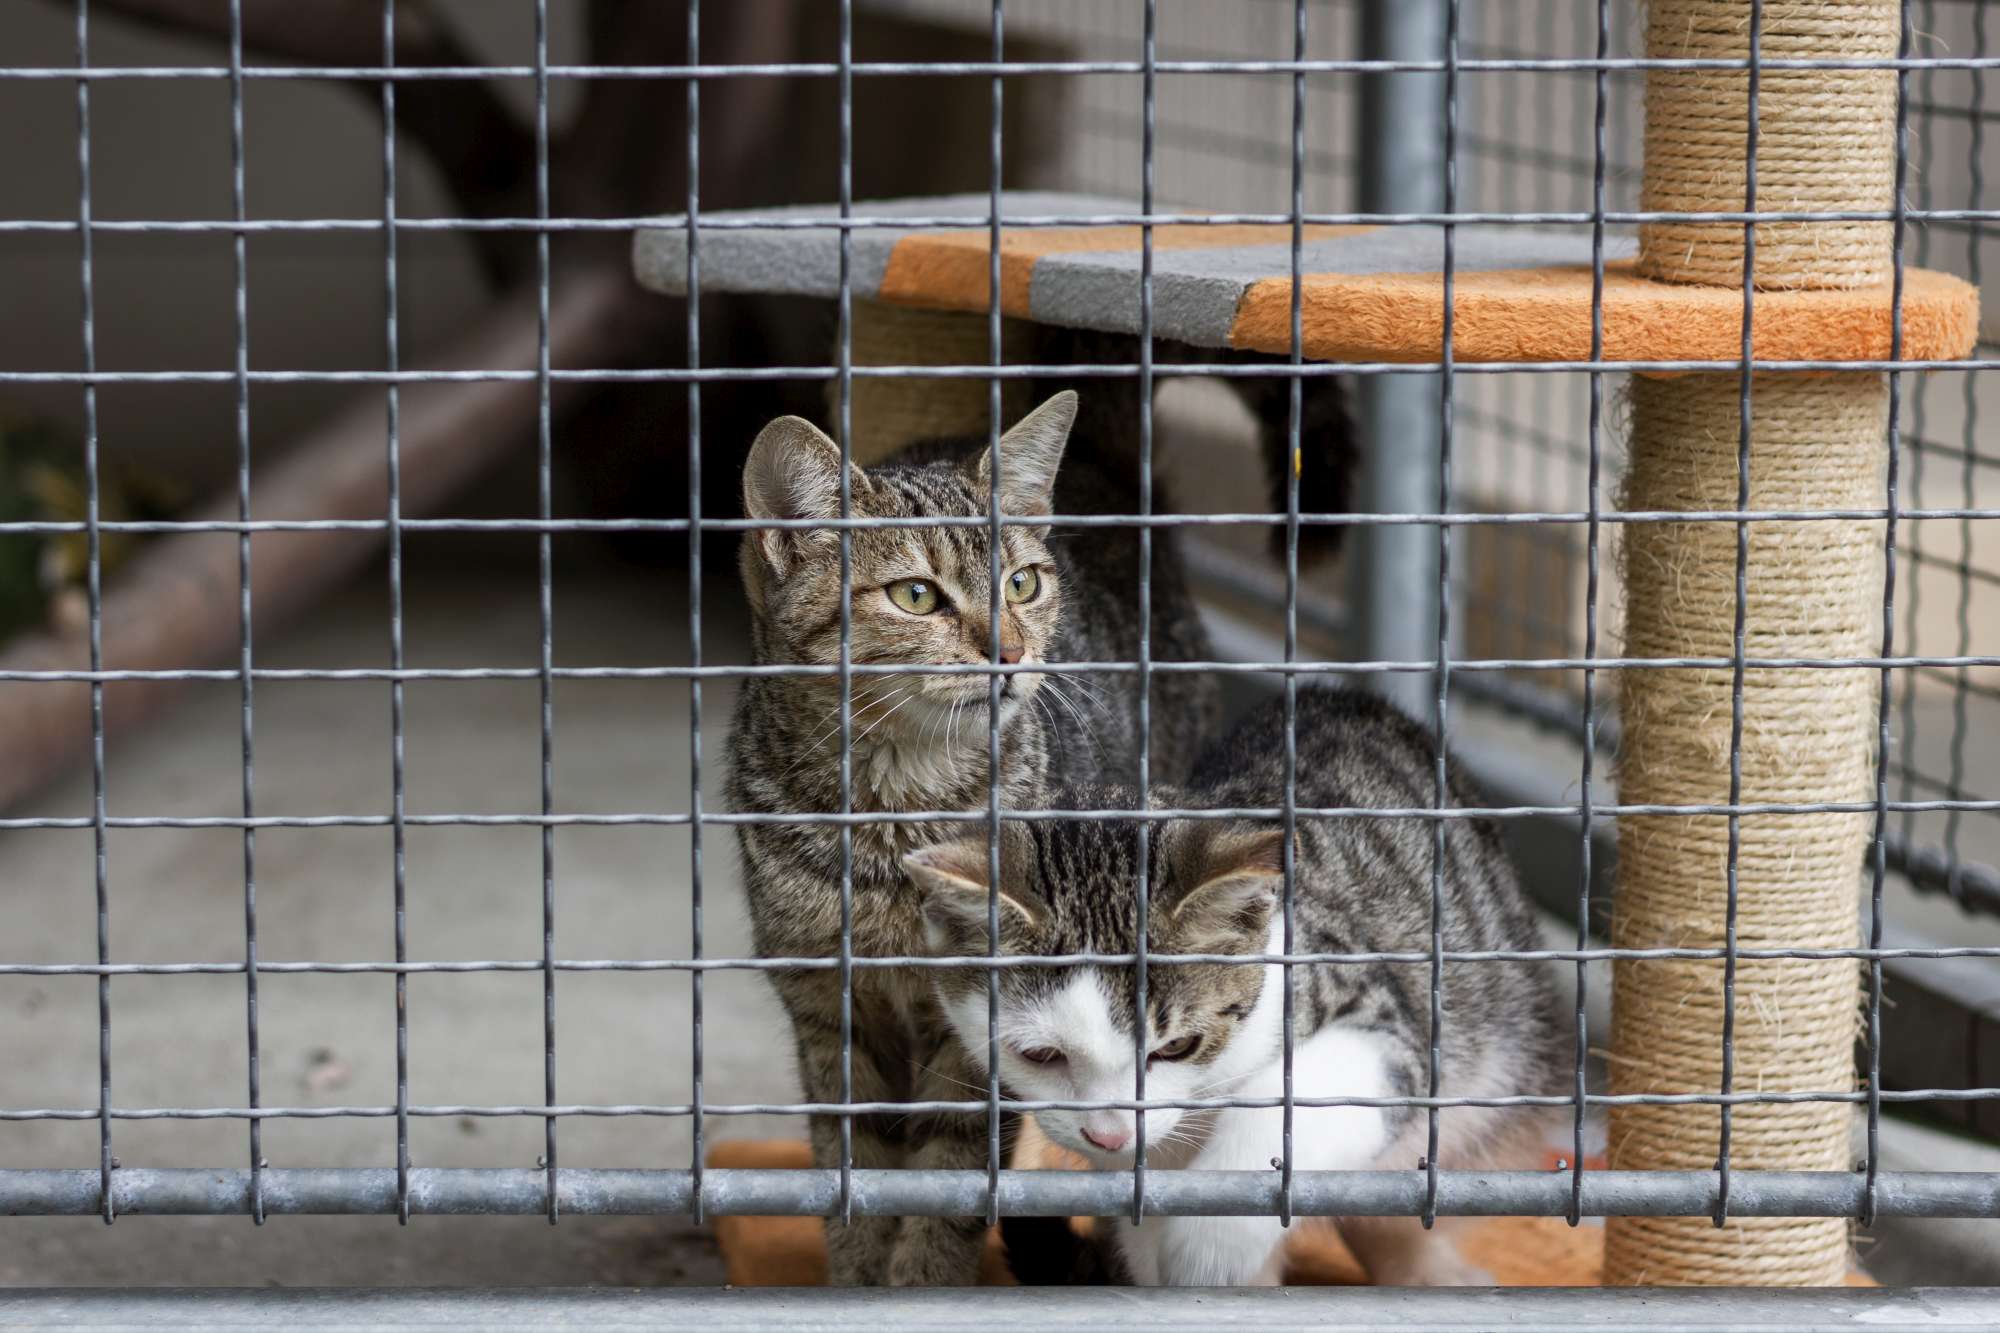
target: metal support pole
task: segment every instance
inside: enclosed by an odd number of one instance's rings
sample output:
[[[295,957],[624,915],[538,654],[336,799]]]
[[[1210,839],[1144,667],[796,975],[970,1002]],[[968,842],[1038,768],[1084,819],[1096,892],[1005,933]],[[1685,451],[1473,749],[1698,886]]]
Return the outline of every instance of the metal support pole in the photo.
[[[855,1216],[984,1217],[995,1202],[1002,1216],[1118,1216],[1129,1211],[1132,1191],[1128,1172],[1003,1169],[996,1183],[986,1170],[855,1168],[847,1174],[847,1202]],[[699,1176],[703,1209],[710,1216],[838,1216],[843,1204],[843,1173],[834,1169],[708,1169]],[[547,1174],[538,1168],[410,1168],[407,1195],[413,1215],[542,1215],[547,1207]],[[112,1173],[117,1216],[242,1215],[253,1206],[251,1171],[128,1167]],[[557,1182],[559,1212],[566,1216],[687,1214],[693,1212],[695,1177],[691,1170],[564,1167]],[[384,1215],[398,1211],[398,1172],[385,1168],[269,1168],[260,1173],[263,1205],[269,1214]],[[1708,1217],[1718,1204],[1720,1184],[1716,1171],[1594,1171],[1583,1177],[1582,1216]],[[1854,1217],[1866,1201],[1867,1179],[1858,1171],[1736,1171],[1732,1177],[1730,1209],[1734,1217]],[[1572,1206],[1572,1180],[1566,1171],[1444,1171],[1437,1174],[1436,1212],[1441,1216],[1567,1216]],[[1279,1171],[1156,1171],[1147,1178],[1147,1212],[1156,1216],[1275,1216],[1284,1182]],[[1294,1172],[1292,1194],[1295,1216],[1412,1216],[1425,1205],[1430,1187],[1423,1171],[1313,1171]],[[1977,1172],[1883,1172],[1877,1179],[1878,1216],[1985,1218],[2000,1216],[2000,1175]],[[0,1171],[0,1216],[96,1216],[100,1208],[98,1172],[77,1168]]]
[[[1437,212],[1443,207],[1444,77],[1433,73],[1378,73],[1362,76],[1357,132],[1358,208],[1373,212]],[[1418,660],[1435,656],[1438,603],[1438,535],[1432,526],[1359,526],[1350,536],[1348,563],[1352,654],[1364,660]],[[1436,504],[1442,411],[1437,381],[1424,375],[1361,376],[1357,401],[1362,455],[1354,501],[1360,512],[1428,513]],[[1360,6],[1360,51],[1365,59],[1436,60],[1444,57],[1446,6],[1414,0],[1373,0]],[[1371,676],[1369,683],[1415,716],[1426,717],[1437,686],[1430,677],[1415,672]]]
[[[800,1327],[866,1333],[892,1326],[945,1329],[1194,1330],[1274,1328],[1456,1330],[1470,1327],[1563,1329],[1704,1330],[1783,1327],[1793,1333],[1838,1330],[1962,1329],[1987,1324],[1997,1296],[1992,1288],[1933,1288],[1718,1292],[1695,1289],[1638,1292],[1583,1289],[1400,1289],[1324,1287],[1206,1289],[1020,1288],[928,1289],[682,1288],[240,1289],[11,1289],[0,1293],[0,1327],[149,1329],[219,1327],[434,1329],[445,1326],[562,1329],[642,1328],[763,1329]]]

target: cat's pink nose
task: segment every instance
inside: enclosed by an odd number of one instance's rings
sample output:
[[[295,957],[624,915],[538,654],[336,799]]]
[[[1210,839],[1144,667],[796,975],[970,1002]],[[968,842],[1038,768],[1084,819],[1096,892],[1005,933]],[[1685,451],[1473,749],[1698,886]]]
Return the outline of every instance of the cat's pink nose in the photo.
[[[1022,660],[1024,648],[1022,641],[1017,641],[1010,642],[1003,641],[1000,650],[1000,661],[1004,664],[1017,664]]]
[[[1087,1127],[1082,1129],[1083,1137],[1092,1144],[1106,1151],[1119,1151],[1131,1140],[1130,1132],[1120,1129],[1100,1130]]]

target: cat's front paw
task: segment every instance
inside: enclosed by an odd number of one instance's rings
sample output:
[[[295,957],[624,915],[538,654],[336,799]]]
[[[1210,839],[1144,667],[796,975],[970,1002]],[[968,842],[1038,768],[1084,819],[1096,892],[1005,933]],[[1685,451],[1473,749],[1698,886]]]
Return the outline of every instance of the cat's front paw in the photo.
[[[944,1287],[977,1285],[987,1230],[981,1218],[902,1218],[902,1230],[887,1261],[886,1285],[893,1287]]]

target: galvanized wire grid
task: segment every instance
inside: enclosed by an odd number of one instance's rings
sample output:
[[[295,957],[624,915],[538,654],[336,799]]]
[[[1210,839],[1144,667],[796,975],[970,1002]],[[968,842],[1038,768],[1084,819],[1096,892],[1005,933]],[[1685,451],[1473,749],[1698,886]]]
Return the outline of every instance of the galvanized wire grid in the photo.
[[[76,220],[0,219],[0,232],[73,232],[80,242],[81,372],[0,371],[0,383],[74,383],[84,398],[85,521],[0,524],[0,534],[83,532],[88,544],[89,671],[5,672],[5,681],[87,681],[92,702],[92,808],[88,817],[0,819],[0,829],[90,828],[95,841],[96,962],[0,965],[0,975],[94,975],[99,1013],[98,1105],[0,1109],[0,1119],[97,1121],[99,1169],[0,1171],[0,1201],[10,1213],[241,1212],[530,1212],[853,1213],[1330,1214],[1620,1214],[1989,1216],[2000,1212],[2000,1177],[1880,1170],[1882,1104],[2000,1099],[2000,1087],[1840,1090],[1771,1094],[1735,1089],[1669,1096],[1592,1094],[1586,1080],[1585,964],[1615,958],[1767,959],[1854,957],[1869,965],[1870,1075],[1879,1075],[1883,961],[1904,958],[2000,957],[2000,946],[1884,948],[1883,889],[1890,870],[1932,867],[1965,902],[1998,895],[1956,852],[1957,829],[2000,803],[1964,790],[1965,746],[1994,656],[1973,651],[1973,526],[2000,516],[1977,502],[1977,385],[2000,358],[1925,364],[1901,359],[1901,291],[1910,226],[1961,232],[1972,277],[1981,273],[1983,132],[1984,4],[1971,4],[1977,39],[1972,55],[1913,56],[1919,7],[1906,3],[1902,53],[1886,62],[1747,61],[1753,102],[1760,70],[1779,67],[1896,68],[1900,119],[1961,117],[1970,128],[1975,173],[1970,207],[1897,206],[1886,213],[1839,214],[1894,222],[1897,338],[1888,360],[1865,363],[1755,361],[1745,280],[1742,356],[1723,362],[1607,362],[1602,356],[1606,227],[1687,216],[1744,223],[1799,215],[1757,209],[1754,130],[1744,210],[1691,216],[1613,208],[1612,82],[1652,67],[1745,67],[1745,62],[1622,58],[1610,0],[1594,0],[1588,30],[1592,56],[1461,55],[1463,5],[1444,0],[1441,58],[1308,59],[1312,4],[1290,0],[1290,59],[1161,59],[1158,0],[1144,0],[1137,58],[1008,62],[1005,0],[990,0],[991,61],[941,65],[855,61],[852,0],[841,0],[838,60],[748,67],[699,64],[699,0],[688,1],[688,65],[571,67],[549,61],[547,0],[536,0],[534,65],[415,70],[394,63],[395,0],[382,0],[383,59],[377,68],[251,67],[243,61],[241,0],[233,0],[227,67],[105,68],[89,63],[89,0],[76,0],[76,66],[0,69],[0,78],[74,81],[80,185]],[[832,379],[845,454],[856,376],[970,377],[988,381],[996,468],[988,515],[952,521],[1000,533],[999,501],[999,392],[1004,379],[1052,373],[1137,382],[1140,440],[1140,512],[1057,522],[1135,527],[1142,547],[1138,660],[1031,667],[1137,676],[1140,733],[1135,811],[1002,810],[996,783],[983,811],[877,814],[852,809],[852,681],[888,671],[987,675],[994,701],[1009,666],[999,665],[996,562],[993,665],[883,666],[855,663],[844,604],[838,663],[824,667],[705,666],[701,654],[703,533],[811,525],[838,530],[844,583],[851,583],[851,531],[885,521],[852,517],[844,479],[839,523],[756,523],[701,514],[701,385],[744,379]],[[1429,963],[1433,1038],[1423,1096],[1302,1098],[1293,1092],[1289,993],[1282,1097],[1147,1100],[1142,1049],[1129,1101],[1010,1102],[994,1077],[981,1100],[860,1104],[845,1068],[841,1103],[712,1103],[702,1088],[702,981],[711,970],[836,969],[842,977],[845,1067],[857,969],[974,967],[988,973],[990,1016],[1002,967],[1134,965],[1142,1007],[1149,967],[1218,963]],[[1122,817],[1138,820],[1142,856],[1152,822],[1169,818],[1410,818],[1430,820],[1434,834],[1431,947],[1410,953],[1293,953],[1293,866],[1285,865],[1282,954],[1149,956],[1142,877],[1138,954],[1037,958],[858,957],[852,952],[852,827],[878,821],[965,823]],[[700,236],[718,226],[830,226],[840,228],[839,332],[833,365],[716,369],[701,365],[698,302],[690,299],[685,367],[554,370],[549,355],[550,235],[663,224],[661,219],[550,217],[548,103],[556,79],[682,79],[690,108],[686,213],[688,290],[700,292]],[[1642,806],[1601,799],[1594,754],[1611,727],[1601,713],[1597,674],[1639,666],[1730,667],[1739,737],[1746,668],[1804,666],[1877,672],[1884,755],[1896,726],[1896,671],[1903,671],[1902,729],[1915,727],[1914,680],[1931,674],[1953,689],[1949,778],[1885,760],[1873,801]],[[998,297],[1002,119],[1007,78],[1136,75],[1141,95],[1139,211],[1131,216],[1008,218],[1010,227],[1135,222],[1142,230],[1139,356],[1130,366],[1003,365]],[[1593,946],[1588,932],[1590,827],[1617,814],[1716,816],[1837,811],[1874,813],[1873,935],[1861,949],[1701,949],[1616,950]],[[1304,377],[1434,376],[1440,431],[1435,508],[1359,514],[1301,514],[1295,474],[1284,514],[1152,514],[1153,382],[1161,375],[1281,375],[1290,379],[1290,446],[1299,450]],[[1155,809],[1145,794],[1151,743],[1146,681],[1166,670],[1277,675],[1291,719],[1301,673],[1428,677],[1436,746],[1433,803],[1409,809],[1309,808],[1297,802],[1295,737],[1287,735],[1281,804],[1263,809]],[[1299,355],[1301,243],[1306,222],[1438,223],[1445,234],[1443,354],[1434,365],[1305,365]],[[1761,369],[1883,369],[1891,374],[1889,502],[1867,511],[1756,511],[1747,504],[1751,366]],[[773,223],[703,220],[698,190],[700,90],[709,78],[836,78],[840,91],[838,216]],[[1259,221],[1289,226],[1294,351],[1287,365],[1154,365],[1151,232],[1167,222]],[[236,352],[229,371],[99,371],[95,351],[91,246],[98,231],[228,231],[234,242]],[[101,79],[221,80],[229,89],[233,214],[227,221],[96,221],[91,207],[91,88]],[[534,370],[407,371],[398,364],[397,240],[406,231],[524,230],[536,236],[539,352]],[[990,212],[977,220],[853,216],[853,79],[947,75],[991,81]],[[1455,364],[1449,337],[1456,228],[1484,224],[1589,226],[1594,289],[1591,363]],[[1886,519],[1882,650],[1873,656],[1805,661],[1751,658],[1744,650],[1743,572],[1749,522]],[[862,367],[853,364],[851,242],[855,227],[984,226],[993,242],[987,365]],[[533,79],[536,217],[409,219],[397,213],[396,94],[404,80],[465,77]],[[231,383],[236,392],[238,518],[233,522],[111,522],[99,510],[97,388],[105,383]],[[1605,511],[1605,375],[1639,368],[1728,370],[1742,375],[1738,504],[1702,514]],[[386,370],[316,372],[249,369],[245,238],[275,231],[377,231],[383,238]],[[102,663],[101,536],[130,530],[237,533],[241,638],[236,666],[221,670],[107,671]],[[381,217],[253,220],[245,208],[243,91],[254,78],[350,79],[381,85]],[[706,811],[702,799],[701,702],[708,678],[828,674],[840,679],[841,810],[805,816]],[[384,531],[389,549],[390,667],[277,671],[252,662],[251,535],[321,529]],[[538,388],[536,519],[405,519],[400,500],[399,394],[403,384],[479,379],[532,381]],[[555,519],[552,506],[551,385],[570,380],[687,383],[691,502],[686,519]],[[383,520],[253,520],[250,510],[249,386],[300,382],[381,384],[387,411],[388,510]],[[406,532],[496,530],[538,534],[540,658],[535,668],[410,669],[403,658],[402,541]],[[110,816],[105,803],[104,684],[133,679],[237,681],[242,696],[242,814],[193,817]],[[1724,659],[1634,659],[1598,653],[1604,525],[1671,520],[1733,521],[1739,534],[1736,650]],[[631,668],[554,666],[551,538],[562,531],[685,531],[690,555],[689,665]],[[783,822],[837,825],[844,852],[841,952],[822,958],[709,958],[702,945],[704,827]],[[1284,653],[1278,662],[1153,662],[1145,645],[1153,529],[1283,522],[1286,539]],[[392,698],[392,805],[388,814],[259,813],[255,800],[254,685],[264,680],[384,680]],[[258,1080],[257,981],[272,973],[389,973],[396,979],[396,1101],[392,1105],[266,1106]],[[537,679],[540,689],[540,811],[534,814],[416,813],[405,808],[403,690],[410,680]],[[691,697],[688,810],[556,814],[553,784],[553,682],[577,678],[686,679]],[[263,827],[389,827],[392,831],[393,961],[272,961],[258,952],[256,834]],[[1156,209],[1159,80],[1184,75],[1290,77],[1289,208],[1281,213],[1191,214]],[[693,985],[692,1100],[658,1105],[564,1104],[555,1083],[557,975],[593,971],[686,971]],[[571,825],[687,825],[691,832],[692,948],[685,958],[577,959],[558,957],[555,829]],[[403,840],[409,827],[528,826],[541,830],[541,957],[445,962],[409,957]],[[531,972],[542,974],[545,1099],[536,1105],[414,1105],[409,1098],[407,978],[414,973]],[[1584,831],[1576,947],[1502,952],[1443,948],[1442,856],[1454,820],[1574,816]],[[244,961],[121,964],[110,950],[109,829],[238,828],[244,856]],[[1577,967],[1575,1085],[1565,1096],[1452,1097],[1439,1047],[1444,962],[1533,961]],[[1435,655],[1312,659],[1300,651],[1298,535],[1306,523],[1436,531]],[[110,1048],[114,976],[243,974],[249,1047],[245,1106],[131,1107],[114,1102]],[[1310,79],[1441,76],[1443,165],[1437,210],[1308,211]],[[1489,151],[1486,134],[1461,131],[1463,79],[1497,73],[1588,78],[1588,207],[1567,211],[1460,210],[1459,150]],[[1581,531],[1586,585],[1578,650],[1504,657],[1458,653],[1451,614],[1454,532],[1524,525],[1568,539]],[[1447,721],[1452,689],[1518,672],[1574,673],[1581,693],[1523,706],[1582,734],[1577,801],[1458,809],[1447,803]],[[1459,376],[1580,376],[1588,389],[1582,447],[1554,431],[1520,445],[1586,464],[1581,507],[1471,512],[1454,480],[1465,442]],[[1733,1172],[1728,1145],[1733,1106],[1825,1100],[1866,1107],[1868,1155],[1857,1173]],[[1723,1122],[1715,1172],[1585,1171],[1589,1109],[1623,1103],[1716,1104]],[[1437,1168],[1438,1115],[1453,1106],[1571,1107],[1574,1152],[1567,1172],[1470,1175]],[[1277,1172],[1147,1172],[1145,1108],[1282,1107],[1286,1134]],[[1419,1170],[1295,1172],[1290,1120],[1297,1106],[1413,1106],[1426,1112],[1432,1148]],[[1131,1172],[1009,1172],[1000,1158],[1002,1109],[1137,1109],[1138,1161]],[[989,1160],[980,1172],[856,1170],[851,1159],[852,1116],[886,1111],[984,1114]],[[705,1119],[775,1112],[840,1116],[847,1150],[837,1171],[704,1171]],[[410,1164],[409,1120],[443,1115],[543,1119],[546,1153],[534,1169],[430,1170]],[[686,1170],[596,1170],[559,1166],[559,1122],[571,1116],[687,1117],[694,1153]],[[1897,653],[1898,533],[1927,521],[1955,523],[1962,537],[1956,563],[1909,542],[1904,561],[1958,576],[1953,653]],[[245,1170],[114,1169],[114,1122],[133,1119],[244,1120],[250,1162]],[[393,1118],[393,1168],[320,1170],[267,1165],[260,1132],[268,1118]],[[1918,398],[1909,434],[1913,477],[1926,457],[1959,465],[1955,506],[1901,506],[1904,371],[1953,371],[1965,394],[1961,443],[1928,439]],[[1970,87],[1965,104],[1932,101],[1939,76]],[[1921,819],[1943,820],[1939,848],[1910,843]],[[1539,145],[1529,166],[1562,172],[1577,165]],[[989,708],[988,757],[998,752],[997,708]],[[1907,180],[1907,131],[1899,140],[1898,183]]]

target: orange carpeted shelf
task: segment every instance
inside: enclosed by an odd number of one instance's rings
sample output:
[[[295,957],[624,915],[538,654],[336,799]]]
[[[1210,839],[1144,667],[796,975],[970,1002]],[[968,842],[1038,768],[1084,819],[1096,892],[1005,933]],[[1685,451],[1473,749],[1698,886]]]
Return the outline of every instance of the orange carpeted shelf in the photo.
[[[1574,1228],[1557,1218],[1499,1218],[1462,1221],[1453,1226],[1454,1239],[1467,1258],[1489,1272],[1504,1286],[1595,1286],[1601,1281],[1603,1230],[1593,1222]],[[719,1217],[712,1222],[731,1283],[738,1286],[811,1286],[825,1283],[824,1221],[811,1217]],[[1301,1285],[1363,1285],[1367,1276],[1330,1226],[1315,1221],[1294,1224],[1286,1282]],[[711,1150],[706,1161],[713,1168],[805,1169],[811,1166],[809,1145],[793,1140],[723,1142]],[[981,1275],[985,1285],[1012,1285],[996,1233],[990,1237]],[[1875,1285],[1859,1273],[1850,1276],[1848,1285]]]
[[[1304,356],[1323,361],[1426,363],[1439,359],[1443,329],[1445,233],[1439,225],[1307,225],[1298,238]],[[1452,244],[1454,353],[1460,363],[1588,361],[1591,350],[1594,245],[1589,227],[1457,227]],[[1189,222],[1152,228],[1153,333],[1196,346],[1285,353],[1290,343],[1292,235],[1288,225]],[[1136,333],[1140,327],[1141,228],[1130,225],[1006,227],[1000,235],[1001,312],[1036,323]],[[1655,281],[1638,274],[1634,237],[1617,228],[1604,243],[1603,358],[1612,361],[1733,361],[1741,355],[1743,298],[1740,288]],[[987,226],[875,226],[852,230],[849,284],[853,297],[899,307],[986,315],[991,269]],[[833,229],[801,225],[833,211],[825,205],[706,215],[727,226],[700,239],[703,290],[833,296],[840,290],[839,246]],[[1754,354],[1763,361],[1872,361],[1890,357],[1895,306],[1892,283],[1844,289],[1759,291],[1753,309]],[[1960,277],[1909,267],[1901,294],[1902,358],[1915,361],[1957,359],[1971,351],[1979,330],[1979,293]],[[659,291],[685,291],[686,229],[641,229],[634,250],[639,279]],[[1118,216],[1136,212],[1134,201],[1012,191],[1002,198],[1002,218]],[[886,224],[902,218],[984,220],[992,204],[984,194],[861,203],[854,213]],[[746,225],[761,220],[788,224],[770,231]]]

